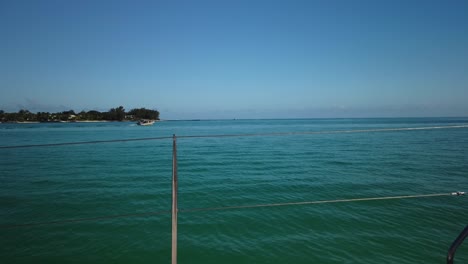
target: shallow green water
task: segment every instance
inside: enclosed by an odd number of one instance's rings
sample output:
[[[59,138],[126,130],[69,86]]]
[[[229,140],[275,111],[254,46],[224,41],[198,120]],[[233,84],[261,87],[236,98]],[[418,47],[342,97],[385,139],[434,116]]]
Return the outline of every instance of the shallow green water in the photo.
[[[171,219],[169,214],[141,217],[131,217],[14,228],[4,228],[9,225],[93,217],[170,210],[171,200],[172,140],[161,140],[11,149],[0,149],[0,226],[0,263],[170,263]],[[468,191],[468,128],[359,133],[219,138],[182,138],[178,140],[179,176],[179,209],[307,201]],[[467,197],[442,197],[291,206],[200,212],[180,212],[179,217],[179,263],[444,263],[446,252],[451,243],[468,222]],[[285,120],[176,121],[161,122],[151,127],[138,127],[131,123],[53,124],[0,124],[0,146],[153,137],[177,135],[198,135],[314,131],[387,128],[448,126],[468,123],[467,118],[423,119],[331,119]],[[463,245],[457,253],[457,263],[468,263],[468,245]]]

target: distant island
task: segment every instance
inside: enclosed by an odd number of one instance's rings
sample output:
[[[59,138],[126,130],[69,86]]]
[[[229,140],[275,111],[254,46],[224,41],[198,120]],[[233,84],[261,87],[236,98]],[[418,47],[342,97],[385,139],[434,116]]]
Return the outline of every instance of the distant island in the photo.
[[[126,112],[123,106],[120,106],[116,108],[112,108],[106,112],[100,112],[95,110],[87,111],[83,111],[76,113],[72,110],[55,113],[41,112],[33,113],[25,109],[20,110],[14,113],[7,113],[0,109],[0,121],[8,123],[9,122],[81,122],[114,121],[133,121],[142,119],[159,120],[159,112],[156,110],[152,110],[144,108],[136,108]]]

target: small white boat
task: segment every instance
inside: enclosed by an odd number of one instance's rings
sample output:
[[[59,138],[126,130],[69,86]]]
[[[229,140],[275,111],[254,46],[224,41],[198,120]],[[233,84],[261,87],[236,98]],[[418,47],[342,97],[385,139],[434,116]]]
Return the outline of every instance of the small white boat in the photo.
[[[147,126],[152,125],[156,122],[153,120],[149,120],[143,119],[145,120],[141,120],[136,124],[142,126]]]

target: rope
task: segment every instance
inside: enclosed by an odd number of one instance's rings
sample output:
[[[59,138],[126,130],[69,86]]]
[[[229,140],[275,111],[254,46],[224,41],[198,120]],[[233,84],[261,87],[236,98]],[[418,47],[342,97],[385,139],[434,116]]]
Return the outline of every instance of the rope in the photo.
[[[442,193],[426,194],[414,195],[394,196],[362,198],[342,199],[329,200],[309,201],[297,202],[277,203],[263,204],[245,205],[235,206],[213,207],[199,208],[183,209],[179,209],[178,212],[183,213],[228,210],[270,207],[290,206],[299,205],[324,204],[329,203],[338,203],[357,202],[366,201],[389,200],[400,199],[421,198],[447,196],[460,196],[465,195],[465,192],[454,192],[450,193]],[[103,220],[132,217],[154,216],[155,215],[170,214],[171,210],[163,210],[163,211],[129,214],[125,214],[87,218],[67,219],[54,221],[6,225],[0,225],[0,229],[8,229],[46,225],[63,224],[90,221]]]
[[[242,134],[225,134],[203,135],[195,135],[177,136],[178,139],[191,138],[215,138],[238,137],[247,137],[270,136],[306,135],[331,134],[367,133],[372,132],[384,132],[426,130],[445,129],[464,128],[468,128],[468,124],[463,125],[445,126],[419,127],[395,128],[372,129],[350,130],[313,131],[293,132],[262,133]],[[100,140],[96,141],[71,142],[39,144],[5,146],[0,146],[0,149],[13,149],[20,148],[43,147],[48,147],[72,145],[97,144],[102,143],[127,142],[138,141],[160,140],[172,139],[172,136],[163,136],[161,137],[138,138],[130,139]]]
[[[276,207],[283,206],[302,205],[319,204],[332,203],[341,203],[350,202],[369,201],[382,200],[403,199],[414,198],[433,197],[442,196],[461,195],[465,194],[462,192],[455,192],[458,193],[463,193],[463,194],[447,193],[427,194],[417,195],[395,196],[382,197],[362,198],[345,199],[329,200],[314,201],[294,202],[283,203],[261,204],[252,205],[230,206],[223,207],[201,208],[195,208],[191,209],[179,210],[182,212],[190,212],[211,211],[215,211],[233,209],[261,208],[262,207]]]
[[[136,217],[149,216],[165,214],[172,212],[168,210],[164,210],[166,211],[160,211],[140,213],[115,215],[84,218],[68,219],[52,221],[44,222],[27,223],[23,224],[0,225],[0,229],[9,229],[25,227],[29,227],[45,225],[65,224],[67,223],[82,222],[100,220],[104,220],[121,218],[132,217]]]
[[[428,130],[458,128],[468,128],[468,125],[456,125],[454,126],[445,126],[423,127],[396,128],[371,129],[355,130],[346,130],[312,131],[285,132],[269,133],[242,134],[234,134],[200,135],[177,136],[178,139],[183,138],[212,138],[235,137],[243,137],[266,136],[277,136],[300,135],[305,135],[328,134],[338,134],[355,133],[378,132],[406,131],[417,130]]]
[[[170,139],[173,137],[171,136],[167,136],[163,137],[156,137],[144,138],[126,139],[104,140],[93,141],[73,142],[56,143],[38,144],[23,145],[9,146],[0,146],[0,149],[11,149],[21,148],[42,147],[49,147],[58,146],[77,145],[94,144],[105,143],[122,142],[139,141],[160,140],[166,139]]]

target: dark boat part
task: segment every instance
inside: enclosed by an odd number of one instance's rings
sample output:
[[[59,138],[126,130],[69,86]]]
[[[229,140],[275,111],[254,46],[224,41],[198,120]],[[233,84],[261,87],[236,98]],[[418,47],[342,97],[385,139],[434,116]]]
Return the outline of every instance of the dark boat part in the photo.
[[[455,240],[450,247],[448,251],[447,258],[447,264],[453,264],[454,262],[454,257],[457,249],[463,242],[468,235],[468,224]]]

